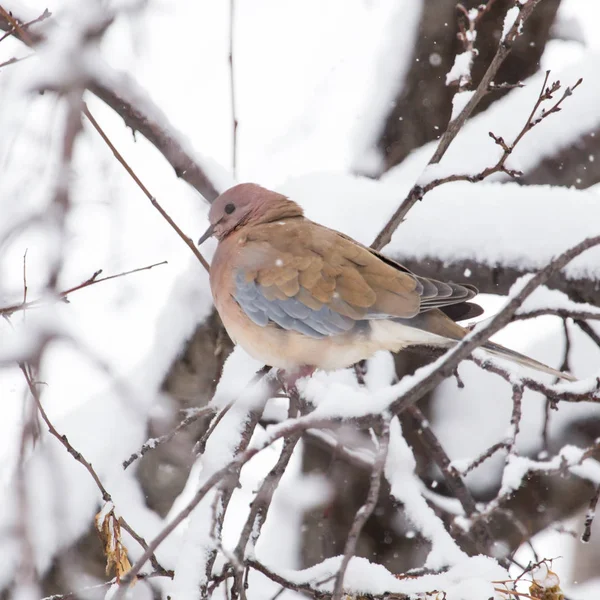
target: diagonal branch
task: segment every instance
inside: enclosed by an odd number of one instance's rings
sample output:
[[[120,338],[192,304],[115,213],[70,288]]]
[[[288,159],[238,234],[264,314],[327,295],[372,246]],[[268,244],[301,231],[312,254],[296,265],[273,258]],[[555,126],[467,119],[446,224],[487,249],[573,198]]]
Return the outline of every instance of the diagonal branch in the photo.
[[[59,293],[57,297],[61,300],[68,301],[68,296],[72,293],[84,289],[93,285],[150,269],[167,264],[167,260],[161,262],[112,275],[100,278],[98,276],[102,273],[102,269],[93,273],[93,275],[83,282]],[[30,308],[38,307],[46,301],[43,299],[38,299],[27,302],[25,297],[23,302],[5,307],[0,307],[0,315],[4,315],[9,316],[18,311],[26,310]]]
[[[190,237],[186,235],[142,182],[124,158],[116,148],[107,135],[90,112],[88,108],[84,105],[83,111],[85,115],[119,162],[125,169],[146,196],[152,205],[156,209],[188,247],[206,270],[207,272],[211,269],[208,264]]]
[[[106,489],[92,465],[80,452],[75,449],[69,441],[66,435],[59,433],[49,418],[42,404],[39,392],[26,365],[22,363],[19,366],[25,378],[30,393],[34,400],[40,415],[48,428],[50,434],[56,438],[64,447],[70,455],[86,469],[94,481],[101,493],[102,499],[105,503],[113,502],[111,494]],[[136,533],[122,516],[119,520],[122,527],[141,545],[144,550],[148,550],[148,546],[143,537]],[[174,573],[163,568],[158,561],[153,551],[149,553],[149,559],[156,573],[172,577]]]
[[[432,371],[423,377],[405,393],[388,407],[394,414],[398,414],[417,401],[451,375],[460,362],[465,359],[477,348],[487,342],[489,338],[508,324],[525,299],[536,289],[543,284],[555,273],[561,270],[572,260],[590,248],[600,245],[600,235],[586,239],[565,251],[530,279],[509,301],[484,327],[478,327],[438,361]]]
[[[184,141],[184,136],[171,124],[167,118],[133,79],[125,75],[113,71],[104,64],[102,77],[89,84],[89,90],[114,110],[133,131],[139,131],[164,157],[173,168],[176,174],[200,193],[208,202],[212,202],[219,194],[219,187],[214,177],[207,173],[205,168]],[[33,47],[46,39],[44,35],[32,30],[24,30],[25,20],[10,14],[0,7],[0,30],[13,35],[28,46]]]
[[[500,67],[510,52],[515,39],[520,35],[523,25],[541,0],[526,0],[523,4],[517,3],[519,13],[508,33],[500,42],[497,52],[477,88],[463,109],[455,119],[451,120],[435,151],[427,166],[439,163],[450,145],[481,100],[487,93]],[[421,185],[415,184],[393,215],[374,240],[371,246],[375,249],[379,250],[390,242],[392,235],[405,218],[409,211],[423,196]]]

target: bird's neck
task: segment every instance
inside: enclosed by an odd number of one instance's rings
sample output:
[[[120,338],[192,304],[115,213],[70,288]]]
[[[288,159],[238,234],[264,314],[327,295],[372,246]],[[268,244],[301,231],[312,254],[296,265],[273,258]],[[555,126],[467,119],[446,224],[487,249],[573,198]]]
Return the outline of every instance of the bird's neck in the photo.
[[[257,207],[249,216],[247,224],[254,225],[269,223],[285,219],[298,217],[302,218],[304,216],[303,209],[296,203],[282,196],[281,198],[272,200]]]

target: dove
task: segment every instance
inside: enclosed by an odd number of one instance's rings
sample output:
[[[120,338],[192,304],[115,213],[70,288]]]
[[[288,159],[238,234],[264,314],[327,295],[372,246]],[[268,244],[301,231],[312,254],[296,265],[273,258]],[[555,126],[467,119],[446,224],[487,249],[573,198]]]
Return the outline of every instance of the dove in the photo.
[[[413,345],[445,349],[451,348],[469,332],[456,322],[482,314],[481,307],[470,302],[477,294],[476,288],[419,276],[391,259],[345,235],[308,219],[299,205],[285,196],[252,183],[243,183],[228,189],[215,200],[209,211],[209,227],[198,241],[199,245],[213,235],[219,242],[210,269],[210,284],[215,306],[231,339],[257,360],[290,373],[318,369],[329,371],[348,367],[383,350],[398,352]],[[488,353],[561,379],[574,380],[572,376],[492,342],[482,346]]]

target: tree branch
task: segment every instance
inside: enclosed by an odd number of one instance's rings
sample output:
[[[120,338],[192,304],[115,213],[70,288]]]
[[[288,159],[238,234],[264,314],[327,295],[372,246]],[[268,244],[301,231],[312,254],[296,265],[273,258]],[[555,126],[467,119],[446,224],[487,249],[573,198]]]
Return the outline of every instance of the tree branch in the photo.
[[[102,81],[98,80],[89,84],[90,91],[114,110],[133,131],[139,131],[160,152],[175,171],[176,175],[184,180],[200,193],[208,202],[212,202],[220,193],[217,185],[188,147],[182,141],[182,136],[133,79],[122,74],[117,74],[104,65],[104,76]],[[0,30],[10,33],[29,46],[35,46],[44,40],[44,35],[34,31],[24,31],[21,25],[16,29],[13,22],[24,23],[19,17],[10,17],[6,11],[0,11]]]
[[[99,283],[107,281],[154,268],[161,265],[168,264],[166,260],[161,262],[112,275],[100,278],[97,277],[103,272],[101,268],[89,278],[83,282],[75,286],[61,292],[57,296],[58,299],[67,301],[69,295],[75,292]],[[18,311],[26,310],[30,308],[38,307],[48,301],[42,298],[26,302],[26,298],[20,303],[4,307],[0,307],[0,315],[4,315],[9,316]]]
[[[529,17],[540,0],[526,0],[524,4],[518,3],[519,13],[512,26],[504,39],[500,41],[497,52],[477,88],[465,106],[456,118],[450,122],[437,147],[428,165],[436,164],[440,162],[449,146],[481,100],[487,93],[501,65],[510,52],[515,39],[519,36],[523,25]],[[407,196],[374,240],[371,247],[378,250],[388,244],[394,232],[417,201],[422,199],[424,193],[422,186],[417,183],[409,192]]]

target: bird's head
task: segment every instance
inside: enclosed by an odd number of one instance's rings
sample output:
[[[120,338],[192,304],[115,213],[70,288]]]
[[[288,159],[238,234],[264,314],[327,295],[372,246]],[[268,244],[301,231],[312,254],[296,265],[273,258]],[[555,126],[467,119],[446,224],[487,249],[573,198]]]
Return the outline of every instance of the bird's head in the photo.
[[[234,186],[223,193],[213,202],[209,212],[209,220],[210,224],[207,230],[198,241],[198,246],[213,235],[220,240],[239,227],[245,225],[265,223],[284,218],[303,216],[303,211],[297,204],[281,194],[272,191],[252,183],[245,183]]]

